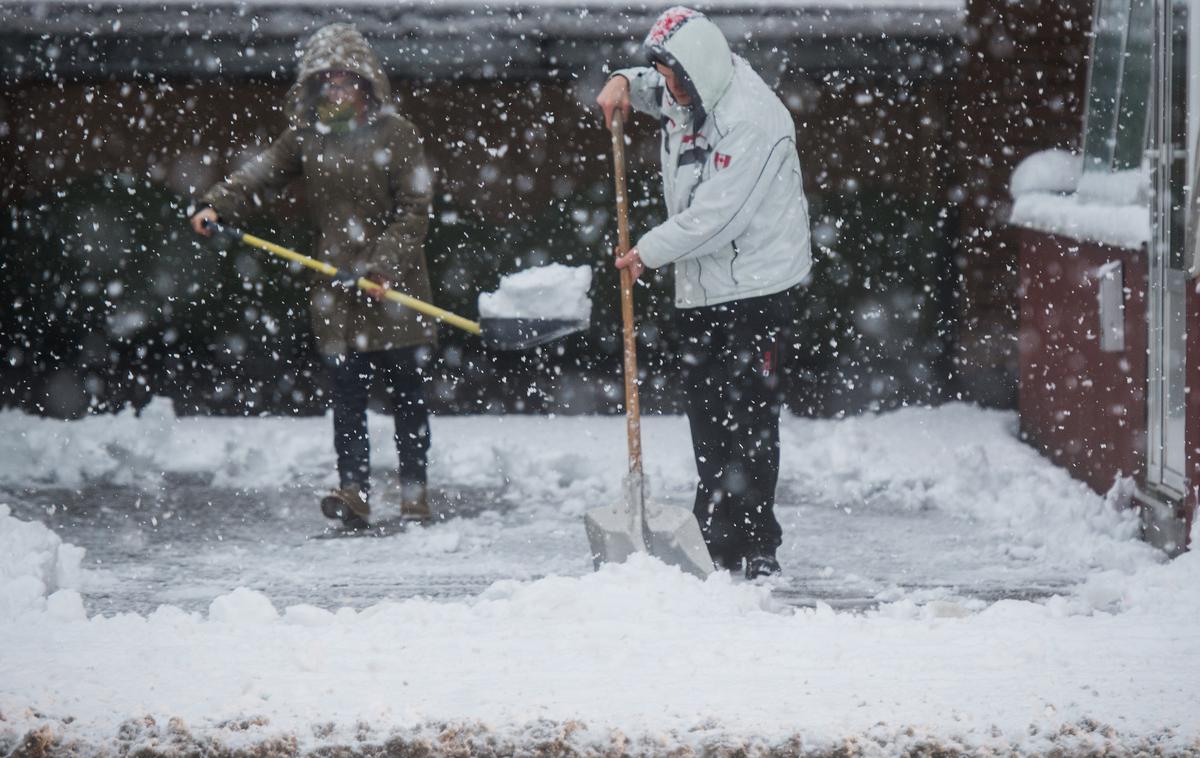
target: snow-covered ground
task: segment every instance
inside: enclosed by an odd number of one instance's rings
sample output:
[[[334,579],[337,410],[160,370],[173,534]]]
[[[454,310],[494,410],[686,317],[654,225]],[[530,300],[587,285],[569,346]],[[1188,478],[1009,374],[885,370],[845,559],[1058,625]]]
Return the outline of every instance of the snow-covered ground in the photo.
[[[1012,415],[958,405],[831,421],[785,418],[779,515],[785,529],[782,580],[756,585],[719,573],[704,583],[648,559],[592,572],[581,517],[586,509],[620,496],[625,434],[621,418],[460,417],[435,419],[431,475],[444,521],[383,538],[325,539],[313,493],[332,482],[329,419],[176,418],[164,400],[144,412],[65,423],[0,412],[0,561],[0,755],[19,745],[66,754],[243,750],[282,755],[326,748],[490,754],[584,752],[657,755],[673,750],[885,755],[909,752],[1200,752],[1200,556],[1191,553],[1168,563],[1136,538],[1136,522],[1019,443]],[[685,506],[694,474],[684,419],[654,417],[644,420],[646,463],[656,497]],[[381,480],[392,460],[388,418],[372,417],[374,466]]]

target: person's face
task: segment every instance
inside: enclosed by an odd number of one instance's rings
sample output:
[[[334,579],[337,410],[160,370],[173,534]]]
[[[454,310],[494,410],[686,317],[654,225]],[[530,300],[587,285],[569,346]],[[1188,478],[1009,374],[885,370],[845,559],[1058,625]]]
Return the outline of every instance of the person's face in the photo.
[[[347,103],[360,104],[365,101],[367,95],[365,85],[361,78],[349,72],[337,71],[331,71],[321,75],[319,93],[321,98],[332,104],[339,105]]]
[[[690,105],[691,101],[690,96],[679,81],[674,71],[666,65],[656,62],[655,67],[664,78],[666,86],[673,97],[679,104],[685,106]]]

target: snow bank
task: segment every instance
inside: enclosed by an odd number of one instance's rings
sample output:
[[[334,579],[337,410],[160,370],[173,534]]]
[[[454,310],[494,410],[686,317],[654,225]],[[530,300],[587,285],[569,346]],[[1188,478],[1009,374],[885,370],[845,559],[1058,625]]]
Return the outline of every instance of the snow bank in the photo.
[[[561,264],[551,264],[522,271],[503,277],[496,292],[480,294],[478,304],[480,316],[484,318],[524,318],[561,319],[590,321],[592,302],[588,296],[593,272],[589,266],[572,267]]]
[[[127,615],[56,627],[48,644],[46,627],[0,623],[0,643],[12,664],[0,690],[0,741],[44,728],[49,740],[87,754],[102,745],[159,749],[206,745],[209,751],[264,743],[292,745],[288,753],[339,747],[365,752],[387,742],[394,747],[424,744],[471,754],[528,753],[548,739],[562,752],[656,755],[674,751],[827,751],[850,744],[882,756],[923,744],[926,752],[1120,752],[1147,745],[1168,753],[1200,748],[1194,703],[1200,692],[1200,639],[1192,633],[1195,617],[1169,607],[1154,617],[1065,615],[1060,605],[1003,600],[978,614],[835,613],[827,607],[799,610],[775,606],[767,588],[716,575],[703,582],[645,557],[580,577],[500,582],[470,601],[447,603],[415,599],[334,613],[297,605],[278,616],[267,599],[244,589],[218,599],[206,618],[165,607],[145,618]]]
[[[1075,591],[1074,596],[1086,603],[1086,609],[1151,617],[1166,615],[1180,615],[1200,620],[1200,517],[1193,520],[1190,538],[1191,550],[1169,562],[1159,565],[1143,566],[1132,572],[1111,571],[1097,572]]]
[[[8,432],[0,439],[0,484],[16,487],[32,484],[77,487],[89,482],[132,484],[160,478],[165,472],[209,478],[215,486],[277,486],[282,477],[311,478],[315,466],[308,461],[327,459],[332,438],[325,419],[260,419],[243,427],[247,419],[205,417],[177,418],[171,400],[157,397],[138,416],[128,409],[115,415],[91,416],[75,421],[38,420],[17,410],[0,410],[0,427]]]
[[[21,521],[11,516],[9,506],[0,503],[0,623],[14,620],[27,614],[48,611],[58,618],[65,620],[83,618],[83,604],[78,592],[84,549],[63,543],[57,535],[40,523]]]
[[[786,481],[808,497],[849,507],[917,511],[934,509],[957,514],[976,523],[994,525],[1008,533],[1012,550],[1018,550],[1030,561],[1054,558],[1086,566],[1125,568],[1142,564],[1150,550],[1134,539],[1139,527],[1132,511],[1119,512],[1061,468],[1047,464],[1035,450],[1017,440],[1015,415],[1007,412],[989,411],[956,403],[938,408],[915,407],[885,414],[830,421],[785,424],[782,431]]]
[[[1014,202],[1009,220],[1011,224],[1077,239],[1136,250],[1149,242],[1150,237],[1149,174],[1143,169],[1115,172],[1084,172],[1082,157],[1065,151],[1047,150],[1029,156],[1015,169],[1009,185]]]

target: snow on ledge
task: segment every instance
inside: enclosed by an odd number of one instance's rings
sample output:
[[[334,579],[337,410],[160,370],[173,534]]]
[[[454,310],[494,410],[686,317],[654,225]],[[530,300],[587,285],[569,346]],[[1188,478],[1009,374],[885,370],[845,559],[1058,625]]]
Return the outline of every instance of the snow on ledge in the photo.
[[[1029,156],[1014,169],[1010,182],[1010,193],[1015,198],[1034,193],[1049,192],[1066,193],[1073,192],[1078,188],[1082,173],[1082,156],[1063,150],[1045,150]]]
[[[1148,243],[1150,236],[1150,220],[1148,174],[1143,169],[1110,173],[1084,172],[1082,157],[1063,150],[1048,150],[1031,155],[1018,165],[1011,178],[1010,189],[1014,202],[1009,221],[1013,225],[1068,237],[1082,241],[1099,243],[1127,249],[1140,249]]]
[[[1077,193],[1068,195],[1041,192],[1024,195],[1016,199],[1011,212],[1010,223],[1017,226],[1069,237],[1081,241],[1098,243],[1126,249],[1140,249],[1148,243],[1150,236],[1150,213],[1148,207],[1139,205],[1116,205],[1098,204],[1081,199]]]

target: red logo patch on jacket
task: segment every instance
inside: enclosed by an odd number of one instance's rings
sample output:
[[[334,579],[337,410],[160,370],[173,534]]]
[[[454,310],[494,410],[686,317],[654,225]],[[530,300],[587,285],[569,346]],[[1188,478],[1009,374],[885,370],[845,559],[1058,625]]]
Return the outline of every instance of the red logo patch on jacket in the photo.
[[[661,14],[647,36],[644,44],[649,47],[663,45],[685,21],[700,14],[695,11],[685,7],[677,6],[668,9]]]
[[[732,159],[730,155],[717,152],[714,155],[714,168],[721,169],[727,168],[730,164]]]
[[[779,361],[779,352],[777,344],[773,344],[762,351],[762,356],[761,375],[764,377],[771,377],[777,372]]]

